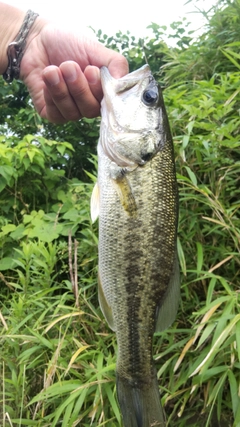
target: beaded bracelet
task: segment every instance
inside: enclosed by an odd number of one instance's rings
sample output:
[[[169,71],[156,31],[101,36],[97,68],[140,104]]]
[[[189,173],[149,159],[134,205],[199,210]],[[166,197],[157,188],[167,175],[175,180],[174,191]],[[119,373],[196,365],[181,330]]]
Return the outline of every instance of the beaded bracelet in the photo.
[[[7,69],[3,75],[3,78],[9,83],[13,81],[13,79],[18,79],[20,74],[20,64],[25,51],[27,37],[32,26],[36,19],[39,15],[31,10],[28,10],[25,17],[22,25],[18,34],[16,38],[13,42],[9,44],[7,52],[8,58],[8,65]]]

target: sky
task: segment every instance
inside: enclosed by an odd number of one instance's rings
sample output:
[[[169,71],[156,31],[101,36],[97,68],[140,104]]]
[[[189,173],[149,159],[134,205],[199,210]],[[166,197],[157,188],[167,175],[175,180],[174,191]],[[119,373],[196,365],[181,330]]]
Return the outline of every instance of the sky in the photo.
[[[145,37],[148,33],[147,26],[152,22],[169,27],[172,22],[184,17],[191,22],[191,29],[196,30],[202,27],[204,22],[194,5],[207,11],[218,2],[215,0],[194,0],[185,6],[186,0],[145,0],[143,3],[138,0],[61,0],[2,0],[5,2],[24,10],[31,9],[46,18],[64,27],[85,32],[87,27],[90,26],[96,30],[101,29],[109,36],[114,35],[118,31],[126,32],[128,29],[135,37]]]

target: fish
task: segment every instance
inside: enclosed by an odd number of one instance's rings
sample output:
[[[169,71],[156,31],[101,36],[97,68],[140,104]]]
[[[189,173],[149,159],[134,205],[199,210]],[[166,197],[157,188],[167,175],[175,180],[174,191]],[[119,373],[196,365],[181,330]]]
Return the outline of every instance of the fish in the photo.
[[[102,67],[100,71],[104,97],[101,104],[101,116],[100,135],[97,149],[98,153],[98,178],[91,197],[91,213],[93,222],[99,217],[98,278],[98,293],[100,306],[110,328],[116,333],[117,343],[116,381],[117,395],[124,427],[135,427],[166,426],[166,419],[161,403],[156,368],[153,359],[153,336],[155,331],[162,331],[170,326],[175,319],[179,303],[180,287],[179,268],[177,251],[178,203],[178,191],[176,177],[173,143],[169,124],[161,90],[151,72],[148,64],[118,79],[112,77],[107,67]]]

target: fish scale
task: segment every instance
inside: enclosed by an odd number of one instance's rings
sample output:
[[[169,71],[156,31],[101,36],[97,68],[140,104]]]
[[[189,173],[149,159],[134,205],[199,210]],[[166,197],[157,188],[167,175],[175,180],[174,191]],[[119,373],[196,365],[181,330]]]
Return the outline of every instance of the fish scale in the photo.
[[[102,119],[98,149],[98,203],[92,201],[92,205],[98,207],[99,221],[99,299],[102,310],[111,328],[116,332],[118,348],[116,371],[117,381],[117,393],[125,427],[136,427],[165,426],[165,420],[161,406],[159,390],[152,352],[153,335],[155,330],[162,330],[169,326],[175,317],[178,305],[179,293],[179,275],[176,248],[178,213],[178,197],[172,140],[161,92],[153,78],[147,65],[140,69],[118,80],[112,78],[105,67],[101,71],[104,99],[102,106]],[[148,91],[146,98],[156,100],[150,105],[144,105],[143,94]],[[124,109],[129,103],[131,106],[124,118]],[[121,127],[121,133],[116,132]]]

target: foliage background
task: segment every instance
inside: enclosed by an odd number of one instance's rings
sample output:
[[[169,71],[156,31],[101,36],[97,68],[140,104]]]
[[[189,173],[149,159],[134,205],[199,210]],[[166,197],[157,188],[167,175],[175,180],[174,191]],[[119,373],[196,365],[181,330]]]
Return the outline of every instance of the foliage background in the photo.
[[[97,225],[90,224],[89,201],[96,174],[96,146],[99,130],[99,118],[58,126],[42,121],[33,109],[25,87],[17,81],[8,86],[1,79],[0,84],[0,385],[0,426],[115,426],[121,423],[116,397],[114,369],[116,349],[115,335],[108,329],[98,306],[97,293]],[[240,313],[239,296],[240,274],[240,158],[239,150],[240,120],[240,36],[240,0],[220,0],[206,19],[205,33],[195,40],[186,20],[173,23],[169,29],[155,23],[150,25],[152,36],[140,41],[132,35],[119,33],[110,37],[97,31],[98,39],[111,48],[120,50],[128,58],[131,70],[141,67],[147,59],[156,77],[164,89],[164,97],[173,133],[180,195],[180,215],[178,248],[182,274],[181,304],[176,321],[170,329],[155,336],[154,351],[162,400],[168,419],[168,426],[233,426],[240,427]],[[175,38],[175,47],[169,47],[170,41]]]

